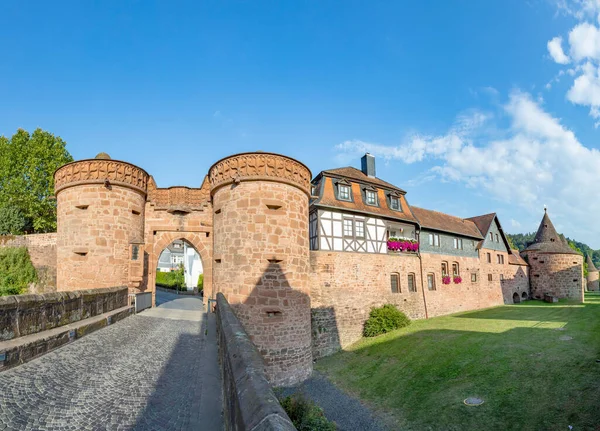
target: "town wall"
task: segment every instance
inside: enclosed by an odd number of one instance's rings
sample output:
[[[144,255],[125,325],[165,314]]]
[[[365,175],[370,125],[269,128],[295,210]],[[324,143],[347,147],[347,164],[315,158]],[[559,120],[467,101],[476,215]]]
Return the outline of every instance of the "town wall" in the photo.
[[[488,282],[486,273],[490,271],[502,271],[502,268],[487,268],[476,258],[434,254],[422,254],[422,260],[425,296],[427,305],[428,317],[432,317],[470,310],[485,308],[503,304],[499,281],[496,277],[494,282]],[[447,262],[451,280],[450,284],[443,284],[441,270],[442,262]],[[458,262],[460,270],[461,283],[457,284],[453,283],[452,268],[452,262]],[[428,289],[426,276],[430,273],[434,274],[436,287],[433,291]],[[472,281],[471,274],[476,274],[476,281]]]
[[[38,280],[34,285],[30,286],[28,293],[36,294],[41,293],[47,293],[56,291],[57,265],[57,233],[46,233],[42,234],[37,234],[13,236],[13,235],[0,236],[0,247],[27,247],[32,263],[36,270],[38,276]]]
[[[310,251],[311,280],[310,285],[311,313],[313,346],[313,357],[318,358],[326,356],[359,340],[362,336],[363,326],[368,317],[371,308],[378,307],[388,303],[394,304],[412,319],[421,319],[426,317],[419,260],[417,254],[373,254],[348,252]],[[399,274],[400,288],[399,293],[392,293],[390,276],[393,272]],[[415,292],[410,292],[408,286],[408,277],[411,273],[415,275]]]

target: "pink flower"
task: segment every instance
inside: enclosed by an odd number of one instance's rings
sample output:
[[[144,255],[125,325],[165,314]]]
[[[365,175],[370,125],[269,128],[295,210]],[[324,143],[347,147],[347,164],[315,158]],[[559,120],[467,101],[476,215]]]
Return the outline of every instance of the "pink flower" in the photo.
[[[459,276],[454,276],[453,280],[455,284],[460,284],[462,282],[462,278]]]
[[[451,283],[451,279],[450,276],[443,276],[442,279],[442,283],[446,285],[450,284]]]

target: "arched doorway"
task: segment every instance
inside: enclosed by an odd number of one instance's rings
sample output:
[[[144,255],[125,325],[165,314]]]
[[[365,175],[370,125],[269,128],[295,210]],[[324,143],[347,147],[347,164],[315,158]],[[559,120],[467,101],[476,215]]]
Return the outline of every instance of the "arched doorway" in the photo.
[[[156,270],[156,285],[172,290],[198,294],[202,295],[203,283],[203,267],[202,260],[199,254],[192,244],[183,239],[177,239],[170,244],[160,253]]]
[[[197,253],[202,264],[203,282],[204,302],[206,303],[209,298],[212,298],[212,262],[210,254],[211,249],[208,235],[203,232],[165,232],[157,231],[154,235],[154,243],[149,254],[148,277],[148,289],[153,292],[153,304],[155,304],[156,288],[156,272],[159,265],[159,259],[162,252],[171,244],[175,241],[181,241],[194,249]],[[192,284],[194,275],[190,274]]]
[[[528,295],[527,292],[523,292],[521,298],[523,299],[521,300],[526,300],[528,299]]]
[[[520,297],[518,293],[516,291],[513,295],[513,303],[516,304],[520,303],[521,301],[520,302]]]

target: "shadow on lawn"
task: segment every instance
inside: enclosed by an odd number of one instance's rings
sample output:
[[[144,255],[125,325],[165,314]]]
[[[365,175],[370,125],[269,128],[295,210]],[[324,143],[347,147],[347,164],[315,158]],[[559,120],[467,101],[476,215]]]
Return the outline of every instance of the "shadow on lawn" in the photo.
[[[600,294],[590,293],[585,293],[585,303],[579,303],[561,299],[559,303],[550,304],[539,300],[532,300],[521,304],[463,313],[453,316],[459,318],[490,319],[507,320],[567,321],[573,318],[578,318],[593,314],[600,312]]]
[[[593,429],[600,421],[600,414],[596,407],[600,397],[597,390],[600,382],[596,360],[599,356],[597,329],[600,318],[600,296],[589,296],[590,301],[581,306],[570,307],[560,304],[541,306],[517,305],[452,316],[505,320],[506,330],[485,332],[486,326],[496,330],[496,322],[481,322],[481,331],[442,329],[426,329],[373,339],[352,350],[320,361],[322,370],[370,404],[394,415],[397,420],[390,429],[501,430],[567,430],[569,424],[578,429]],[[554,319],[568,322],[569,328],[515,327],[515,320],[553,320],[553,311],[560,315]],[[486,403],[479,407],[467,407],[461,402],[468,397],[482,397]],[[514,412],[528,412],[521,416]]]

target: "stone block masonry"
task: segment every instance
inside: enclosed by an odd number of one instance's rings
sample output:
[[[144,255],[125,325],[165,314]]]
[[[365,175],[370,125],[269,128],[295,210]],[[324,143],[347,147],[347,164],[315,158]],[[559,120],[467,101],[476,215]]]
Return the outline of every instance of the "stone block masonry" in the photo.
[[[60,292],[37,295],[17,295],[0,297],[0,341],[5,341],[55,328],[117,309],[126,306],[128,302],[128,290],[124,287],[84,290],[69,292]]]
[[[223,385],[224,413],[226,429],[231,430],[263,431],[272,430],[289,431],[296,430],[274,394],[264,372],[264,364],[262,358],[222,293],[217,293],[217,325],[218,345]]]

